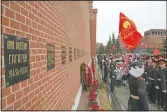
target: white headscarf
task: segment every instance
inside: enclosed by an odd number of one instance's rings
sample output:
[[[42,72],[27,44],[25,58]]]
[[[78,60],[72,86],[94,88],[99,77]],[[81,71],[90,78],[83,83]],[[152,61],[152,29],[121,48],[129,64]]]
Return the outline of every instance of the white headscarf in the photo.
[[[137,66],[136,68],[135,66],[135,70],[132,66],[131,69],[129,72],[132,76],[136,77],[136,78],[141,76],[144,72],[144,68],[140,68]]]

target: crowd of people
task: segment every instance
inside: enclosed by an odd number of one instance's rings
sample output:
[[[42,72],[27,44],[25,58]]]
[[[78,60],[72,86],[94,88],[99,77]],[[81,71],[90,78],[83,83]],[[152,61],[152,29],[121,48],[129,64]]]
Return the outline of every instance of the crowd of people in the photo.
[[[164,55],[149,55],[129,54],[120,54],[112,55],[108,56],[104,54],[100,55],[97,55],[97,58],[100,69],[105,72],[102,75],[102,79],[106,84],[109,78],[110,82],[110,91],[113,92],[115,86],[119,86],[124,85],[122,86],[128,85],[129,87],[130,95],[128,103],[128,110],[149,110],[148,102],[157,104],[158,109],[163,110],[167,110],[167,87],[166,89],[167,83],[167,60],[162,56]]]

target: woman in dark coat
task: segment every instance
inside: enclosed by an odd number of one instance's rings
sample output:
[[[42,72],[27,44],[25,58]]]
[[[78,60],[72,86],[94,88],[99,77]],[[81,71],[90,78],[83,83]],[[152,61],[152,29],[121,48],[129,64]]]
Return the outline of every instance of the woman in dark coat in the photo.
[[[130,97],[128,103],[128,110],[135,110],[140,111],[145,110],[145,111],[149,110],[147,98],[146,89],[146,84],[144,78],[143,79],[142,75],[144,72],[144,61],[143,63],[140,59],[140,61],[135,62],[131,64],[129,73],[130,73],[129,83]]]

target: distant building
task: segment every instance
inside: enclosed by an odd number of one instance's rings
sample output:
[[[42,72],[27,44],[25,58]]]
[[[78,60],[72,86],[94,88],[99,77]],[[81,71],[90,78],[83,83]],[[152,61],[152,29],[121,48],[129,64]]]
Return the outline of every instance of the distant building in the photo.
[[[156,48],[160,48],[158,49],[162,48],[162,44],[163,40],[166,36],[167,34],[167,30],[165,29],[151,29],[149,30],[144,32],[144,36],[142,41],[147,44],[148,48],[152,49]]]

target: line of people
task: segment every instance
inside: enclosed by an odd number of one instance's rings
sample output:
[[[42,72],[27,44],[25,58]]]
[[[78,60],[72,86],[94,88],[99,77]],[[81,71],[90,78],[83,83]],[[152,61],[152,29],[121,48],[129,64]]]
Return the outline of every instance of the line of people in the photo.
[[[166,92],[167,80],[167,69],[166,64],[167,66],[167,61],[164,59],[162,55],[152,56],[147,56],[147,57],[143,55],[142,56],[136,55],[119,54],[117,55],[113,55],[109,57],[105,55],[98,55],[97,57],[99,66],[100,66],[101,71],[104,71],[104,76],[101,77],[106,84],[109,76],[110,78],[110,89],[112,93],[114,90],[114,86],[117,85],[122,85],[120,84],[126,85],[127,81],[129,82],[129,89],[131,94],[129,100],[129,101],[133,105],[128,104],[128,110],[148,110],[147,96],[152,103],[157,103],[159,109],[163,109],[166,110],[167,108],[167,96]],[[140,103],[139,104],[139,105],[136,104]],[[134,102],[136,101],[137,103]]]
[[[162,55],[158,55],[156,56],[149,56],[145,59],[147,59],[147,63],[145,65],[145,71],[144,76],[147,86],[147,91],[149,100],[153,103],[156,103],[157,104],[159,109],[162,109],[167,110],[167,95],[166,91],[167,83],[167,60],[164,59]]]

